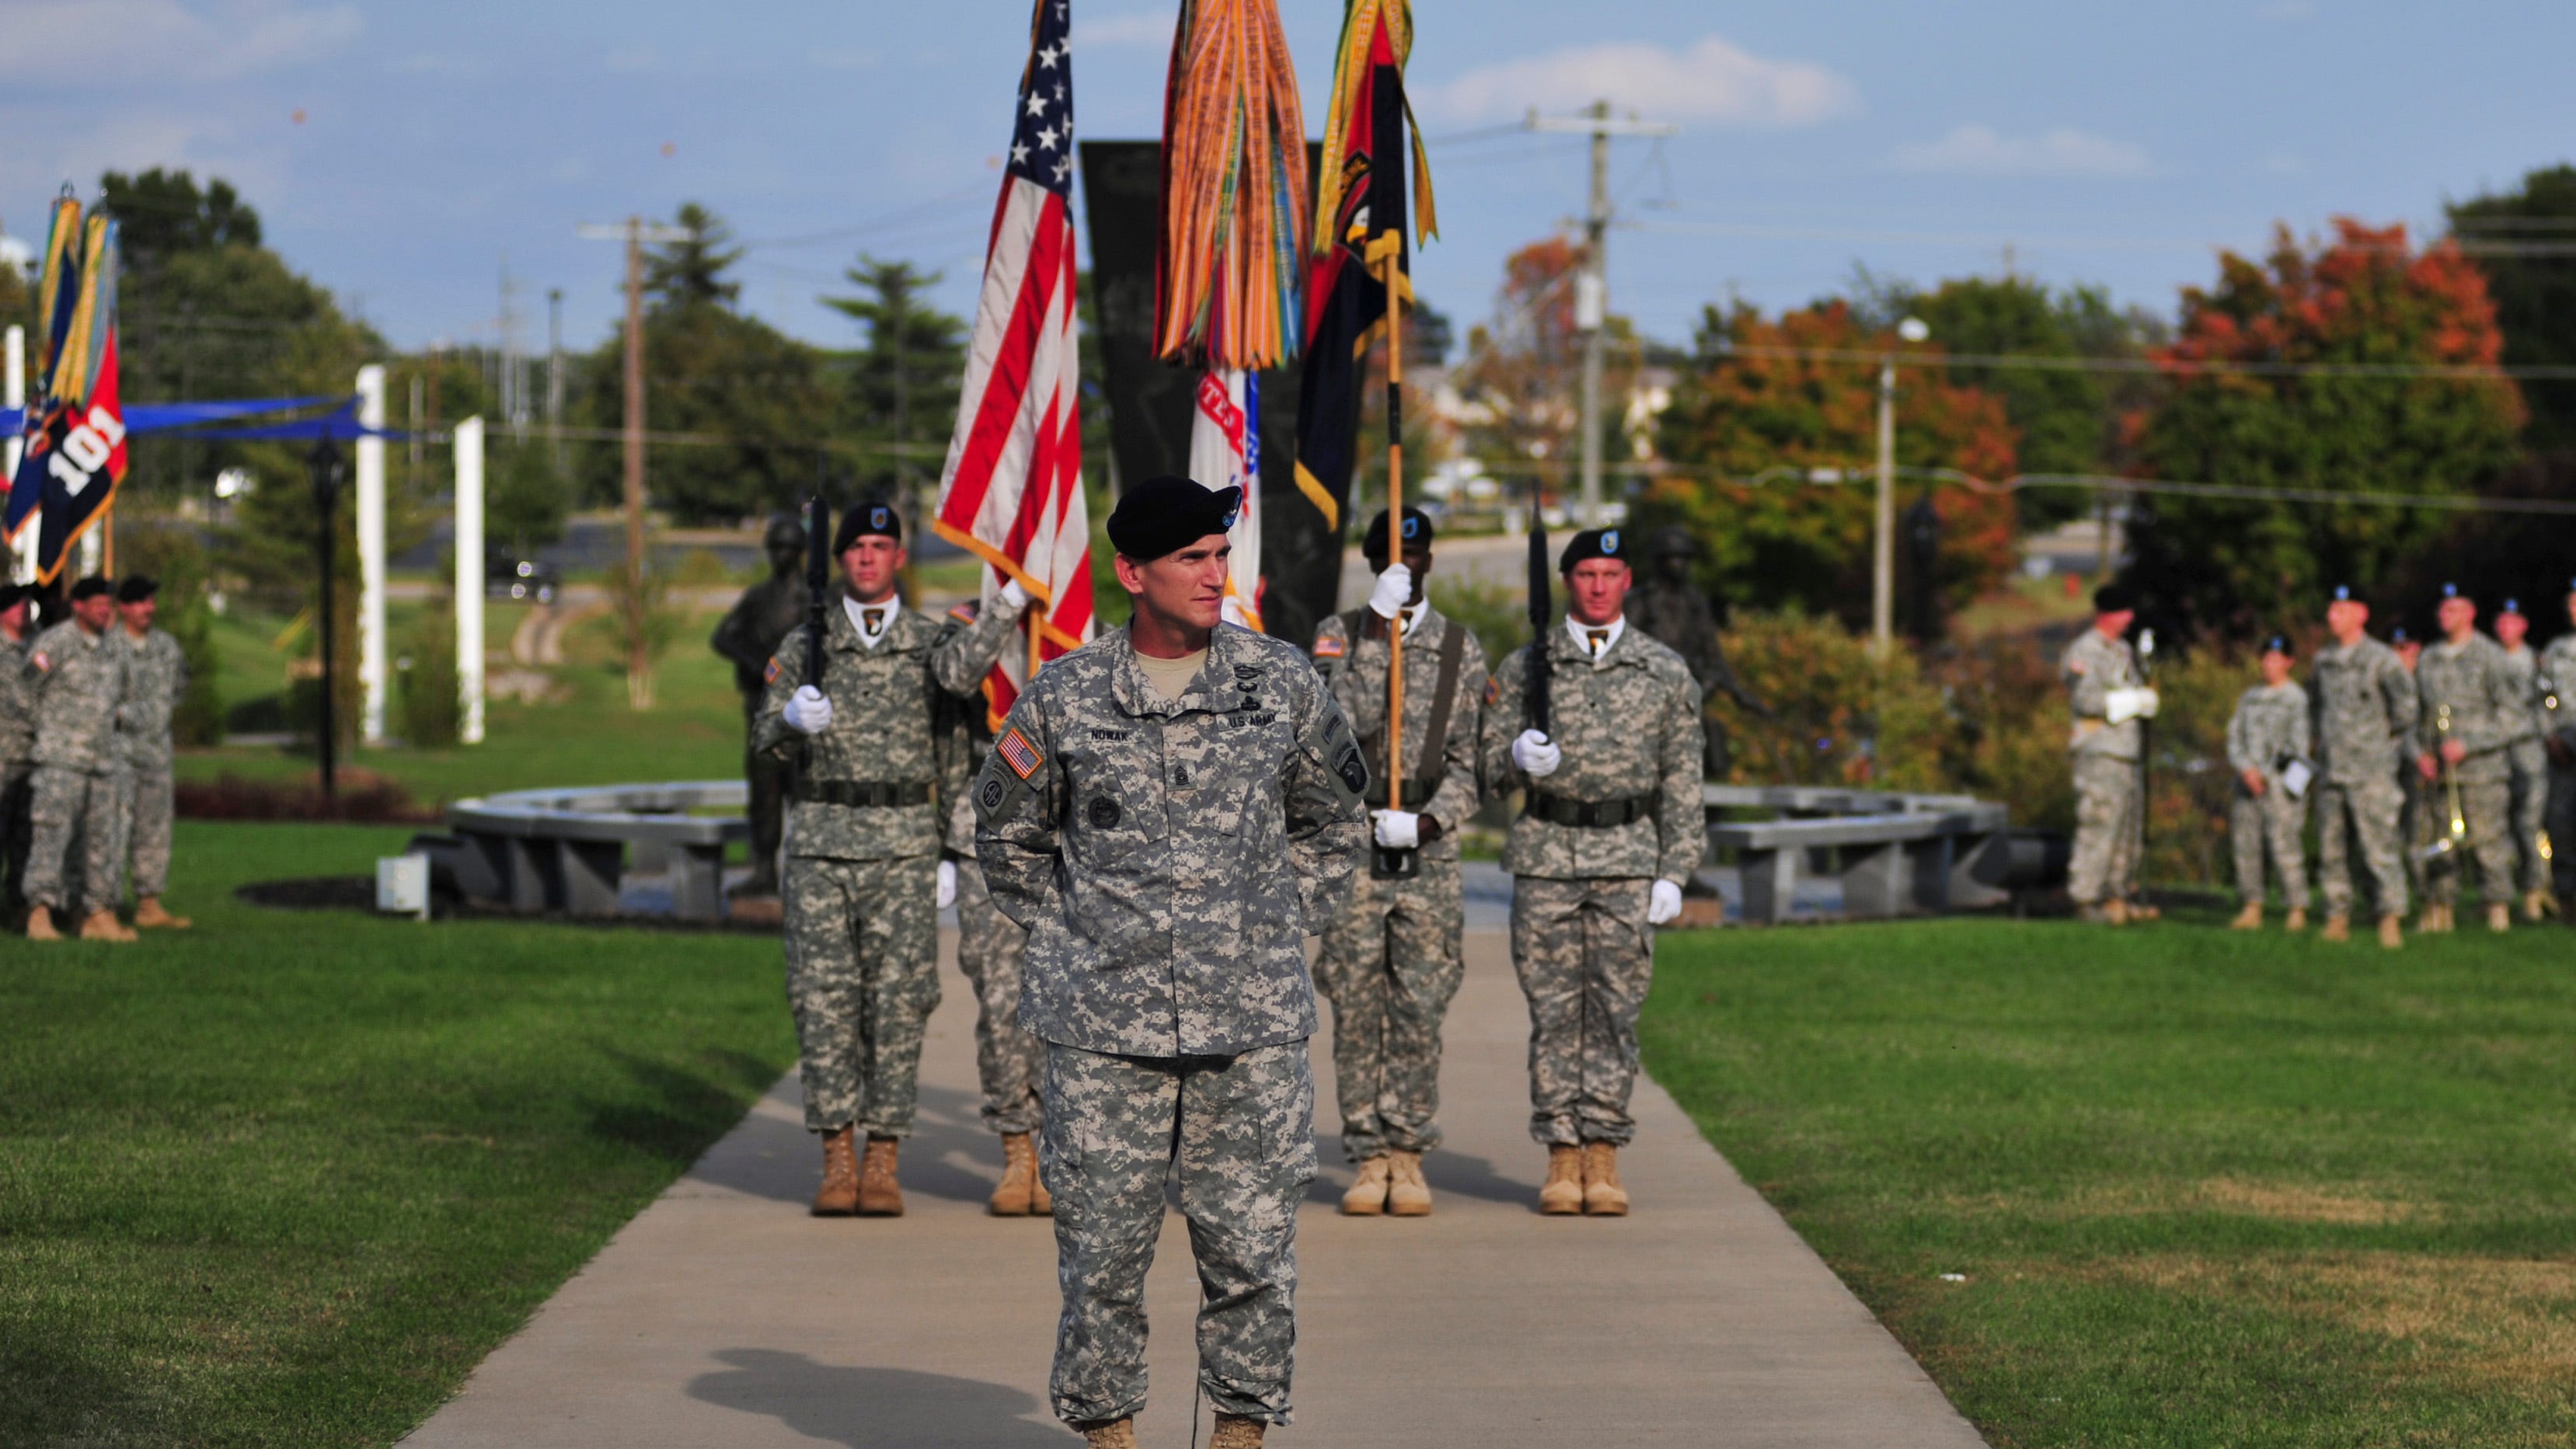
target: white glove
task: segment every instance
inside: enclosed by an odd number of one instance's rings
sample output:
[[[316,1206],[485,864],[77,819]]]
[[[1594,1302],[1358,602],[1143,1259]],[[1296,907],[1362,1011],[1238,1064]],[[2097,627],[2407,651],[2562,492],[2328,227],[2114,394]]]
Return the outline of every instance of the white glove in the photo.
[[[1412,575],[1408,566],[1397,562],[1379,574],[1367,606],[1383,618],[1394,620],[1409,601],[1412,588]]]
[[[784,707],[783,718],[790,727],[809,736],[819,734],[828,729],[832,718],[831,702],[815,686],[807,685],[798,688]]]
[[[1376,844],[1387,849],[1413,849],[1419,846],[1419,817],[1416,813],[1390,809],[1370,811]]]
[[[2149,719],[2156,717],[2160,704],[2160,699],[2156,691],[2149,687],[2140,686],[2135,692],[2139,699],[2137,712],[2140,718]]]
[[[2105,697],[2105,712],[2108,723],[2118,725],[2139,717],[2144,712],[2142,696],[2150,693],[2142,688],[2123,688],[2107,690]]]
[[[942,859],[937,866],[935,897],[935,908],[946,908],[954,905],[957,894],[958,874],[956,862]]]
[[[999,602],[1008,610],[1014,613],[1024,611],[1030,601],[1030,597],[1017,578],[1009,578],[999,593]]]
[[[1683,899],[1681,888],[1670,880],[1657,879],[1652,883],[1647,914],[1648,924],[1662,926],[1676,919],[1682,911]]]
[[[1562,763],[1562,749],[1552,743],[1544,732],[1533,729],[1525,731],[1515,739],[1511,747],[1511,755],[1515,764],[1533,779],[1542,778],[1556,771]]]

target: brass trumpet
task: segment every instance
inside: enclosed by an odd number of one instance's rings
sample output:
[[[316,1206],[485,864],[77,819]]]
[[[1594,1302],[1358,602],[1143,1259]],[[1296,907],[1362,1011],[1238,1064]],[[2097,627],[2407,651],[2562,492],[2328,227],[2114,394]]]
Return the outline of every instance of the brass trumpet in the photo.
[[[2448,809],[2447,829],[2443,835],[2415,852],[2416,861],[2430,866],[2465,850],[2467,833],[2462,796],[2454,764],[2445,758],[2442,764],[2442,776]],[[2439,707],[2436,724],[2437,742],[2451,735],[2451,715],[2448,705]]]

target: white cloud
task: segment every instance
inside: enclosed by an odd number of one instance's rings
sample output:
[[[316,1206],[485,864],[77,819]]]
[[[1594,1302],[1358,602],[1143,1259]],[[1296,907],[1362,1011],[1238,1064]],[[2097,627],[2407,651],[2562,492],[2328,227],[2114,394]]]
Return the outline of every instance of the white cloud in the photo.
[[[1909,171],[1991,175],[2138,176],[2153,169],[2145,148],[2068,128],[2056,128],[2034,136],[2004,136],[1988,125],[1969,123],[1958,126],[1936,141],[1901,144],[1890,158],[1895,167]]]
[[[1093,49],[1138,48],[1168,50],[1173,40],[1175,21],[1171,13],[1132,13],[1095,19],[1085,18],[1077,22],[1071,35],[1076,52]]]
[[[128,81],[220,81],[315,62],[340,50],[357,37],[364,25],[356,7],[346,4],[301,8],[286,0],[220,0],[192,5],[178,0],[15,0],[6,7],[8,43],[0,48],[0,77],[59,82],[66,74],[62,57],[94,53],[103,41],[113,48],[107,74]]]
[[[1709,121],[1740,125],[1783,127],[1811,124],[1859,111],[1858,93],[1850,81],[1827,68],[1807,62],[1773,60],[1755,55],[1713,34],[1682,50],[1649,43],[1610,43],[1575,47],[1473,70],[1433,92],[1439,109],[1462,120],[1518,115],[1532,107],[1554,111],[1571,110],[1607,96],[1621,109],[1655,119]]]
[[[238,145],[242,116],[198,109],[184,114],[139,107],[120,108],[114,116],[87,122],[65,116],[58,106],[0,107],[0,134],[10,135],[13,145],[0,149],[0,195],[50,194],[67,179],[86,196],[103,170],[136,171],[154,166],[187,169],[202,177],[220,174],[257,199],[271,199],[283,190],[285,178],[266,153]]]

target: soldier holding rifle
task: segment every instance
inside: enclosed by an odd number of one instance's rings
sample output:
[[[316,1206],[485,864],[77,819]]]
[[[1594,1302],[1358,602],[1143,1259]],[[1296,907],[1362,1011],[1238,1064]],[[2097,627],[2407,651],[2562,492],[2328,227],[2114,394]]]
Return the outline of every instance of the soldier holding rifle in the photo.
[[[2510,836],[2510,745],[2514,732],[2527,722],[2527,688],[2496,642],[2476,630],[2477,607],[2455,584],[2445,584],[2436,617],[2445,637],[2425,649],[2416,671],[2422,716],[2445,726],[2416,758],[2420,778],[2445,790],[2446,820],[2465,827],[2445,870],[2436,870],[2420,931],[2451,931],[2462,877],[2473,858],[2482,879],[2489,930],[2507,931],[2516,892],[2514,848]]]

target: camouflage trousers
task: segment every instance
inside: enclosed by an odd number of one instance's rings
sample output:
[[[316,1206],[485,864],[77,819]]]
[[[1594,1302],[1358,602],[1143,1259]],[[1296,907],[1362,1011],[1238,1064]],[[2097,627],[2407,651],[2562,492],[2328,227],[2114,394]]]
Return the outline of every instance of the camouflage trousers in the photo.
[[[2400,768],[2397,782],[2401,801],[2398,819],[2398,839],[2405,877],[2412,893],[2419,897],[2428,897],[2430,884],[2427,866],[2421,851],[2435,839],[2435,813],[2427,806],[2427,792],[2412,760]]]
[[[169,767],[121,770],[114,775],[118,794],[117,819],[124,839],[112,856],[120,862],[130,859],[133,890],[138,899],[162,896],[166,888],[171,856],[174,805],[174,780]]]
[[[1637,1021],[1652,975],[1652,933],[1645,920],[1652,881],[1642,878],[1566,879],[1519,876],[1514,881],[1511,932],[1514,964],[1531,1013],[1530,1068],[1533,1139],[1545,1145],[1574,1145],[1592,1140],[1625,1145],[1636,1127],[1629,1106],[1639,1068]]]
[[[2371,894],[2378,914],[2405,914],[2409,903],[2407,879],[2400,861],[2399,818],[2404,797],[2394,777],[2357,783],[2320,782],[2313,791],[2320,845],[2319,886],[2329,916],[2351,916],[2357,897],[2353,868],[2355,854],[2370,880]]]
[[[2548,794],[2545,821],[2552,845],[2551,870],[2554,888],[2564,905],[2576,910],[2576,764],[2552,763],[2548,777]]]
[[[956,861],[958,883],[955,904],[959,925],[958,963],[975,990],[978,1010],[975,1031],[983,1124],[1000,1134],[1035,1132],[1042,1118],[1039,1089],[1045,1054],[1045,1045],[1018,1025],[1026,930],[1002,914],[992,900],[977,861],[970,857]]]
[[[0,918],[14,920],[25,903],[24,880],[32,838],[32,766],[22,763],[0,766]]]
[[[2077,825],[2071,853],[2069,895],[2080,906],[2095,905],[2110,899],[2125,899],[2135,887],[2138,864],[2139,763],[2134,760],[2115,759],[2094,752],[2075,756],[2072,776],[2077,798]]]
[[[1294,1323],[1296,1209],[1317,1173],[1313,1131],[1314,1090],[1306,1042],[1261,1047],[1233,1057],[1129,1058],[1049,1044],[1044,1073],[1043,1175],[1053,1199],[1062,1310],[1049,1392],[1057,1416],[1075,1424],[1136,1415],[1145,1405],[1147,1320],[1142,1296],[1165,1212],[1167,1179],[1176,1187],[1202,1288],[1196,1321],[1200,1385],[1217,1411],[1283,1423],[1288,1418]]]
[[[2521,885],[2526,892],[2551,889],[2551,863],[2540,854],[2537,841],[2546,827],[2550,772],[2545,748],[2537,737],[2515,742],[2507,748],[2511,770],[2513,847],[2520,865]]]
[[[2466,827],[2466,838],[2456,850],[2430,872],[2427,882],[2427,897],[2436,904],[2453,905],[2461,898],[2463,880],[2473,869],[2480,879],[2483,898],[2489,902],[2511,902],[2519,897],[2517,862],[2513,841],[2510,776],[2500,775],[2492,778],[2463,779],[2458,784],[2460,812]],[[2433,817],[2436,838],[2449,831],[2450,790],[2437,783],[2427,795],[2427,814]]]
[[[41,765],[34,771],[31,788],[31,836],[24,888],[29,902],[79,918],[115,906],[121,880],[116,854],[122,835],[117,818],[118,797],[113,776]],[[77,870],[77,881],[66,878]]]
[[[892,860],[857,861],[790,856],[782,892],[787,990],[800,1042],[806,1126],[824,1134],[855,1124],[866,1136],[909,1136],[916,1111],[919,1062],[926,1020],[941,998],[936,969],[936,858],[926,855]]]
[[[2266,899],[2265,862],[2267,851],[2280,878],[2285,905],[2304,910],[2309,900],[2303,836],[2308,811],[2305,799],[2293,799],[2275,782],[2267,782],[2266,792],[2257,798],[2238,787],[2231,802],[2229,832],[2240,901],[2258,904]]]
[[[1394,1150],[1426,1152],[1438,1146],[1438,1081],[1445,1014],[1462,981],[1463,898],[1459,862],[1423,859],[1418,876],[1408,880],[1377,879],[1363,868],[1343,906],[1323,933],[1315,983],[1333,1007],[1335,1080],[1345,1154],[1355,1164]]]

